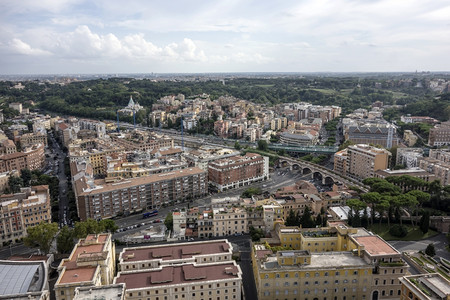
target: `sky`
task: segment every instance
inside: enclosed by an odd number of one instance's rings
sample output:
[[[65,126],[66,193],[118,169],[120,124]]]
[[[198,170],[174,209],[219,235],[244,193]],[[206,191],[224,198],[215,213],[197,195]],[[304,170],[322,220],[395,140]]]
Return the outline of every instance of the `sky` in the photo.
[[[221,0],[184,0],[155,1],[113,0],[0,0],[0,74],[155,73],[252,72],[383,72],[450,71],[450,0],[286,0],[280,1],[258,0]]]

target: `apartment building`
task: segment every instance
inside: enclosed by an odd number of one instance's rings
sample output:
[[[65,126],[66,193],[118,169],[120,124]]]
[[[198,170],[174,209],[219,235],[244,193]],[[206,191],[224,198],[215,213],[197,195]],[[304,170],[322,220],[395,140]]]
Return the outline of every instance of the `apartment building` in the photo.
[[[20,136],[20,144],[22,148],[30,147],[31,146],[41,144],[45,146],[47,146],[48,145],[47,140],[47,134],[45,133],[27,133]]]
[[[126,300],[125,288],[125,284],[109,284],[111,285],[93,286],[79,287],[75,289],[75,294],[73,300],[103,299],[114,300]]]
[[[401,293],[400,300],[433,300],[437,299],[442,300],[446,300],[450,299],[450,281],[445,278],[440,274],[436,273],[429,274],[424,274],[405,276],[400,278],[401,284]]]
[[[21,170],[26,168],[30,170],[38,170],[44,167],[45,160],[44,145],[40,144],[24,149],[24,152],[18,152],[4,155],[0,156],[0,172],[6,172],[16,170]]]
[[[111,234],[103,234],[95,235],[91,234],[84,239],[80,239],[70,254],[69,258],[62,260],[58,268],[59,276],[54,287],[56,300],[73,300],[75,293],[75,289],[79,287],[91,287],[112,284],[115,272],[115,245],[111,238]]]
[[[182,155],[183,159],[191,166],[195,166],[200,168],[204,170],[208,170],[209,162],[229,157],[237,156],[241,153],[239,151],[232,149],[220,148],[205,146],[195,149],[189,151],[185,151]]]
[[[117,145],[121,147],[127,151],[143,151],[152,150],[156,148],[173,148],[174,146],[173,139],[167,136],[138,130],[133,130],[132,132],[123,134],[111,134],[112,141]]]
[[[432,147],[435,146],[440,146],[449,145],[450,143],[450,121],[448,121],[437,125],[436,124],[434,128],[431,128],[429,132],[429,136],[428,145]]]
[[[406,166],[407,169],[411,168],[418,167],[418,161],[424,156],[423,149],[421,148],[397,148],[396,164],[398,165],[402,165]]]
[[[16,145],[15,145],[13,141],[6,138],[0,141],[0,155],[16,153],[17,151]]]
[[[19,172],[17,171],[8,171],[10,172],[6,172],[0,173],[0,193],[2,193],[6,190],[5,189],[9,187],[9,178],[12,176],[20,176]]]
[[[26,228],[37,225],[41,222],[51,222],[51,210],[49,188],[46,186],[37,186],[24,188],[18,193],[0,196],[0,243],[11,242],[15,242],[27,235]]]
[[[217,240],[200,242],[130,248],[125,248],[119,257],[119,263],[120,271],[115,279],[114,283],[126,283],[126,299],[141,299],[146,298],[162,300],[167,299],[205,299],[212,298],[221,300],[230,299],[241,299],[242,275],[240,268],[232,259],[233,248],[227,240]]]
[[[214,208],[213,211],[212,225],[213,223],[214,237],[223,236],[235,234],[243,234],[248,232],[247,212],[244,208],[238,207],[223,207],[221,208]]]
[[[339,151],[334,154],[334,171],[344,176],[347,176],[348,168],[348,150],[346,149],[342,149],[344,150]]]
[[[74,181],[74,188],[77,204],[78,214],[81,220],[85,220],[89,218],[96,219],[113,217],[122,214],[150,209],[158,208],[163,204],[178,202],[202,196],[207,193],[208,184],[208,180],[206,172],[198,168],[194,167],[193,168],[178,170],[172,172],[152,175],[136,178],[132,178],[115,182],[107,182],[103,179],[95,180],[88,175],[82,176]]]
[[[401,176],[406,175],[414,177],[419,178],[427,182],[431,182],[438,178],[435,175],[424,170],[419,168],[411,168],[411,169],[389,170],[390,169],[383,170],[379,170],[375,171],[374,176],[375,177],[384,179],[384,178],[392,176]]]
[[[375,171],[379,170],[383,170],[388,168],[389,161],[391,154],[389,151],[371,146],[363,144],[359,144],[347,147],[347,155],[348,159],[347,163],[348,167],[348,176],[352,177],[359,180],[362,180],[366,178],[374,177]]]
[[[243,156],[234,156],[210,162],[208,168],[208,177],[211,184],[216,187],[219,191],[223,191],[232,188],[240,187],[251,184],[253,182],[265,180],[269,178],[269,159],[268,157],[253,153],[247,153]]]
[[[450,152],[445,149],[430,149],[430,153],[428,157],[419,158],[419,162],[418,164],[420,168],[434,175],[436,179],[439,179],[442,185],[450,185]]]

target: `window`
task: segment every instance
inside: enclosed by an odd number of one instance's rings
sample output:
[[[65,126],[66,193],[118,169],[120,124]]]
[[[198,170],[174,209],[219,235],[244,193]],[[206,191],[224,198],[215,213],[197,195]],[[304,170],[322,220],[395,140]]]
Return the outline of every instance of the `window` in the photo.
[[[280,278],[280,274],[276,274],[276,278]]]
[[[310,274],[308,273],[305,274],[306,277],[310,277]]]
[[[289,274],[287,272],[285,275],[285,278],[289,278]]]
[[[339,276],[340,275],[339,271],[336,271],[335,274],[335,276]]]

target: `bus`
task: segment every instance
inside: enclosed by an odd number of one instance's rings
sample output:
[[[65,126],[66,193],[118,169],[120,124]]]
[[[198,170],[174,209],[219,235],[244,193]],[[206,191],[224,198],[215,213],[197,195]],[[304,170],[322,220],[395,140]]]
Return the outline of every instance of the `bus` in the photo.
[[[157,216],[158,214],[158,210],[154,210],[150,212],[143,213],[143,219],[149,218],[150,217]]]

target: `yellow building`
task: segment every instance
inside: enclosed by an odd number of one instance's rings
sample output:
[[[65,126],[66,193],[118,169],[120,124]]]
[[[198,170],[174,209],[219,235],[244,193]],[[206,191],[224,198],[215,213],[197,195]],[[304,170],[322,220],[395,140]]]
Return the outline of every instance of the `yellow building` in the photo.
[[[62,260],[58,268],[59,276],[54,287],[56,300],[72,300],[75,293],[75,288],[87,286],[97,286],[111,284],[114,278],[115,270],[115,245],[112,241],[111,234],[101,234],[97,235],[88,235],[85,239],[81,239],[74,248],[69,258]]]
[[[402,260],[401,253],[378,236],[373,235],[364,229],[353,228],[340,224],[333,227],[306,229],[295,227],[277,226],[277,232],[280,239],[280,246],[290,250],[273,252],[269,245],[254,245],[252,252],[252,257],[255,279],[260,299],[324,299],[398,299],[401,293],[399,277],[407,275],[407,264]]]
[[[372,266],[363,259],[348,252],[342,252],[318,253],[312,254],[308,251],[302,250],[279,251],[275,254],[263,245],[255,245],[252,250],[252,260],[259,300],[280,299],[361,299],[370,299],[370,285],[372,273]]]

